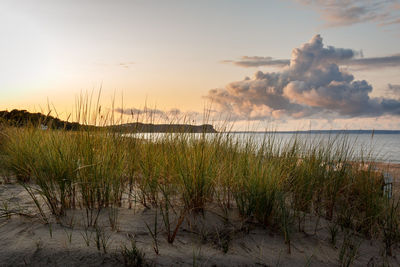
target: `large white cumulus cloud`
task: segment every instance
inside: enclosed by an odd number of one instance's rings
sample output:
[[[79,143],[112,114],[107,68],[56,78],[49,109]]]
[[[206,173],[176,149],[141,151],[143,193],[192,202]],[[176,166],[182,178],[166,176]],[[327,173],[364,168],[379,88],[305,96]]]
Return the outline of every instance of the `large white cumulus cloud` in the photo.
[[[218,105],[223,112],[228,112],[233,117],[239,119],[262,119],[270,117],[276,118],[289,117],[296,118],[329,116],[354,117],[373,117],[387,114],[392,115],[400,115],[400,100],[385,98],[372,98],[368,95],[374,90],[366,80],[356,81],[352,75],[340,69],[338,63],[353,58],[356,52],[350,49],[335,48],[331,46],[325,47],[321,35],[316,35],[307,43],[293,50],[289,65],[280,72],[264,73],[260,71],[256,72],[253,78],[246,77],[244,80],[230,83],[224,89],[211,89],[206,97]]]

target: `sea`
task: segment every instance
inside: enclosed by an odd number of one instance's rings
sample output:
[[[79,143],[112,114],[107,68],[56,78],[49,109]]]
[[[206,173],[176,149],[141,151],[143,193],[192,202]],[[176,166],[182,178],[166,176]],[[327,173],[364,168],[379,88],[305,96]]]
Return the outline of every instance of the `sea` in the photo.
[[[282,140],[282,143],[288,143],[295,139],[305,141],[309,143],[320,143],[325,144],[332,143],[332,140],[336,140],[334,146],[342,145],[344,139],[352,150],[355,158],[380,162],[400,164],[400,131],[394,131],[390,132],[386,131],[364,131],[360,132],[354,131],[335,131],[331,132],[327,131],[314,131],[310,132],[278,132],[274,133],[276,140]],[[247,133],[242,137],[246,138],[246,135],[253,135],[260,143],[264,139],[265,133]]]
[[[290,132],[236,132],[222,133],[240,141],[245,142],[250,139],[256,144],[260,144],[267,138],[273,137],[275,141],[280,143],[281,147],[291,142],[295,139],[307,142],[309,144],[327,144],[332,143],[332,140],[336,140],[333,146],[341,145],[344,139],[351,150],[355,159],[362,159],[366,161],[372,161],[396,164],[400,164],[400,131],[387,131],[379,130],[375,131],[363,130],[359,131],[353,130],[332,130],[330,131],[312,131]],[[133,135],[145,139],[154,139],[161,138],[166,134],[160,133],[143,133]],[[212,138],[217,134],[211,133],[206,133],[207,138]],[[203,134],[193,134],[196,138],[200,138]]]

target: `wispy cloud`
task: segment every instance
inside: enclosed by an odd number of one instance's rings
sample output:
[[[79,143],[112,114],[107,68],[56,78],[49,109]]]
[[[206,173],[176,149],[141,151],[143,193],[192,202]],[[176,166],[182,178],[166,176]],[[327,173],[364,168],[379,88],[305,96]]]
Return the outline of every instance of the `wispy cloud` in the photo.
[[[394,67],[400,67],[400,54],[396,54],[388,56],[380,57],[358,58],[356,58],[346,61],[340,63],[341,65],[345,65],[357,67],[363,69],[381,68]]]
[[[270,118],[277,118],[281,119],[287,117],[295,118],[316,117],[375,117],[383,115],[400,115],[400,101],[393,98],[374,98],[369,96],[373,89],[366,80],[356,81],[353,75],[339,68],[338,64],[346,61],[351,62],[356,53],[354,50],[337,48],[331,46],[325,47],[321,35],[316,35],[307,43],[293,50],[289,65],[280,72],[256,72],[253,78],[249,78],[228,84],[225,88],[213,89],[209,91],[206,98],[210,99],[219,106],[221,112],[232,114],[237,118],[254,120]],[[372,65],[371,60],[363,59],[356,64]]]
[[[126,109],[120,108],[116,108],[115,111],[122,114],[134,116],[141,115],[147,115],[152,116],[156,115],[157,116],[166,114],[167,112],[158,109],[146,108],[141,109],[135,108],[124,108]],[[176,112],[180,112],[179,110]]]
[[[266,66],[283,67],[289,65],[290,61],[291,60],[285,59],[274,59],[271,57],[250,56],[249,56],[242,56],[240,59],[236,60],[224,60],[220,62],[223,63],[233,64],[237,66],[244,67],[255,67]]]
[[[129,62],[122,62],[118,63],[118,66],[124,68],[128,69],[129,68],[136,63],[132,61]]]
[[[125,61],[127,62],[111,63],[98,63],[100,62],[94,63],[94,64],[98,66],[107,67],[107,68],[111,67],[115,68],[116,67],[128,69],[134,65],[136,63],[132,61]]]
[[[316,10],[320,15],[322,19],[326,22],[326,26],[331,27],[345,26],[359,23],[370,22],[383,26],[400,23],[399,0],[321,0],[297,0],[297,1]]]
[[[342,66],[346,66],[351,67],[354,69],[370,69],[379,68],[400,67],[400,54],[396,54],[382,57],[361,57],[363,53],[348,49],[339,49],[332,47],[328,47],[326,51],[325,59],[329,61],[329,54],[334,54],[335,56],[334,60],[337,65]],[[245,56],[238,60],[225,60],[221,62],[233,64],[237,66],[249,68],[250,67],[285,67],[290,65],[290,59],[273,60],[269,57],[260,57],[256,56],[250,57]]]
[[[142,108],[136,108],[116,108],[115,112],[130,116],[135,120],[139,119],[138,120],[146,122],[157,122],[159,121],[167,123],[174,122],[184,122],[191,121],[189,122],[196,121],[194,122],[200,121],[204,118],[204,114],[194,111],[183,111],[179,109],[175,108],[167,110],[163,110],[155,108],[150,108],[146,107]]]
[[[393,94],[399,98],[400,98],[400,85],[390,84],[388,84],[388,90]]]

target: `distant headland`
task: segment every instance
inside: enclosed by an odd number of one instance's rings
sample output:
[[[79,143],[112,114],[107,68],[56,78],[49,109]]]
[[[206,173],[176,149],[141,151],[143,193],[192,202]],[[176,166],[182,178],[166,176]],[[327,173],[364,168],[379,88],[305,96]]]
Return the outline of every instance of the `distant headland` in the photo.
[[[30,125],[38,126],[42,125],[54,129],[77,130],[84,128],[90,128],[94,129],[107,127],[117,131],[128,132],[153,133],[179,132],[198,133],[215,133],[217,132],[212,125],[208,124],[199,125],[181,124],[156,124],[135,122],[109,126],[99,127],[101,126],[87,125],[83,125],[76,122],[70,122],[61,120],[50,115],[45,115],[41,113],[32,113],[25,110],[17,110],[15,109],[11,111],[0,111],[0,125],[2,124],[20,127]]]

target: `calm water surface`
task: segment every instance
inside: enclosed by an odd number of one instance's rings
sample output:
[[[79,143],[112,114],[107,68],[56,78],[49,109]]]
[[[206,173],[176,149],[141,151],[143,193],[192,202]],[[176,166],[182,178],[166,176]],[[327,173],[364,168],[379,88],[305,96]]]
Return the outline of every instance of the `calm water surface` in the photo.
[[[382,162],[400,163],[400,134],[383,134],[379,133],[371,134],[357,134],[347,133],[343,134],[317,133],[276,133],[272,134],[258,133],[228,133],[230,134],[225,134],[244,142],[250,138],[256,143],[261,144],[266,137],[273,135],[275,139],[283,144],[290,142],[296,137],[297,139],[311,143],[320,142],[327,143],[335,138],[340,141],[335,143],[338,144],[345,138],[354,151],[354,155],[358,158],[370,159]],[[147,139],[153,139],[162,138],[166,135],[162,133],[144,133],[134,135],[134,136]],[[214,137],[216,134],[209,133],[205,135],[210,138]],[[202,134],[192,134],[196,137],[200,137]]]

